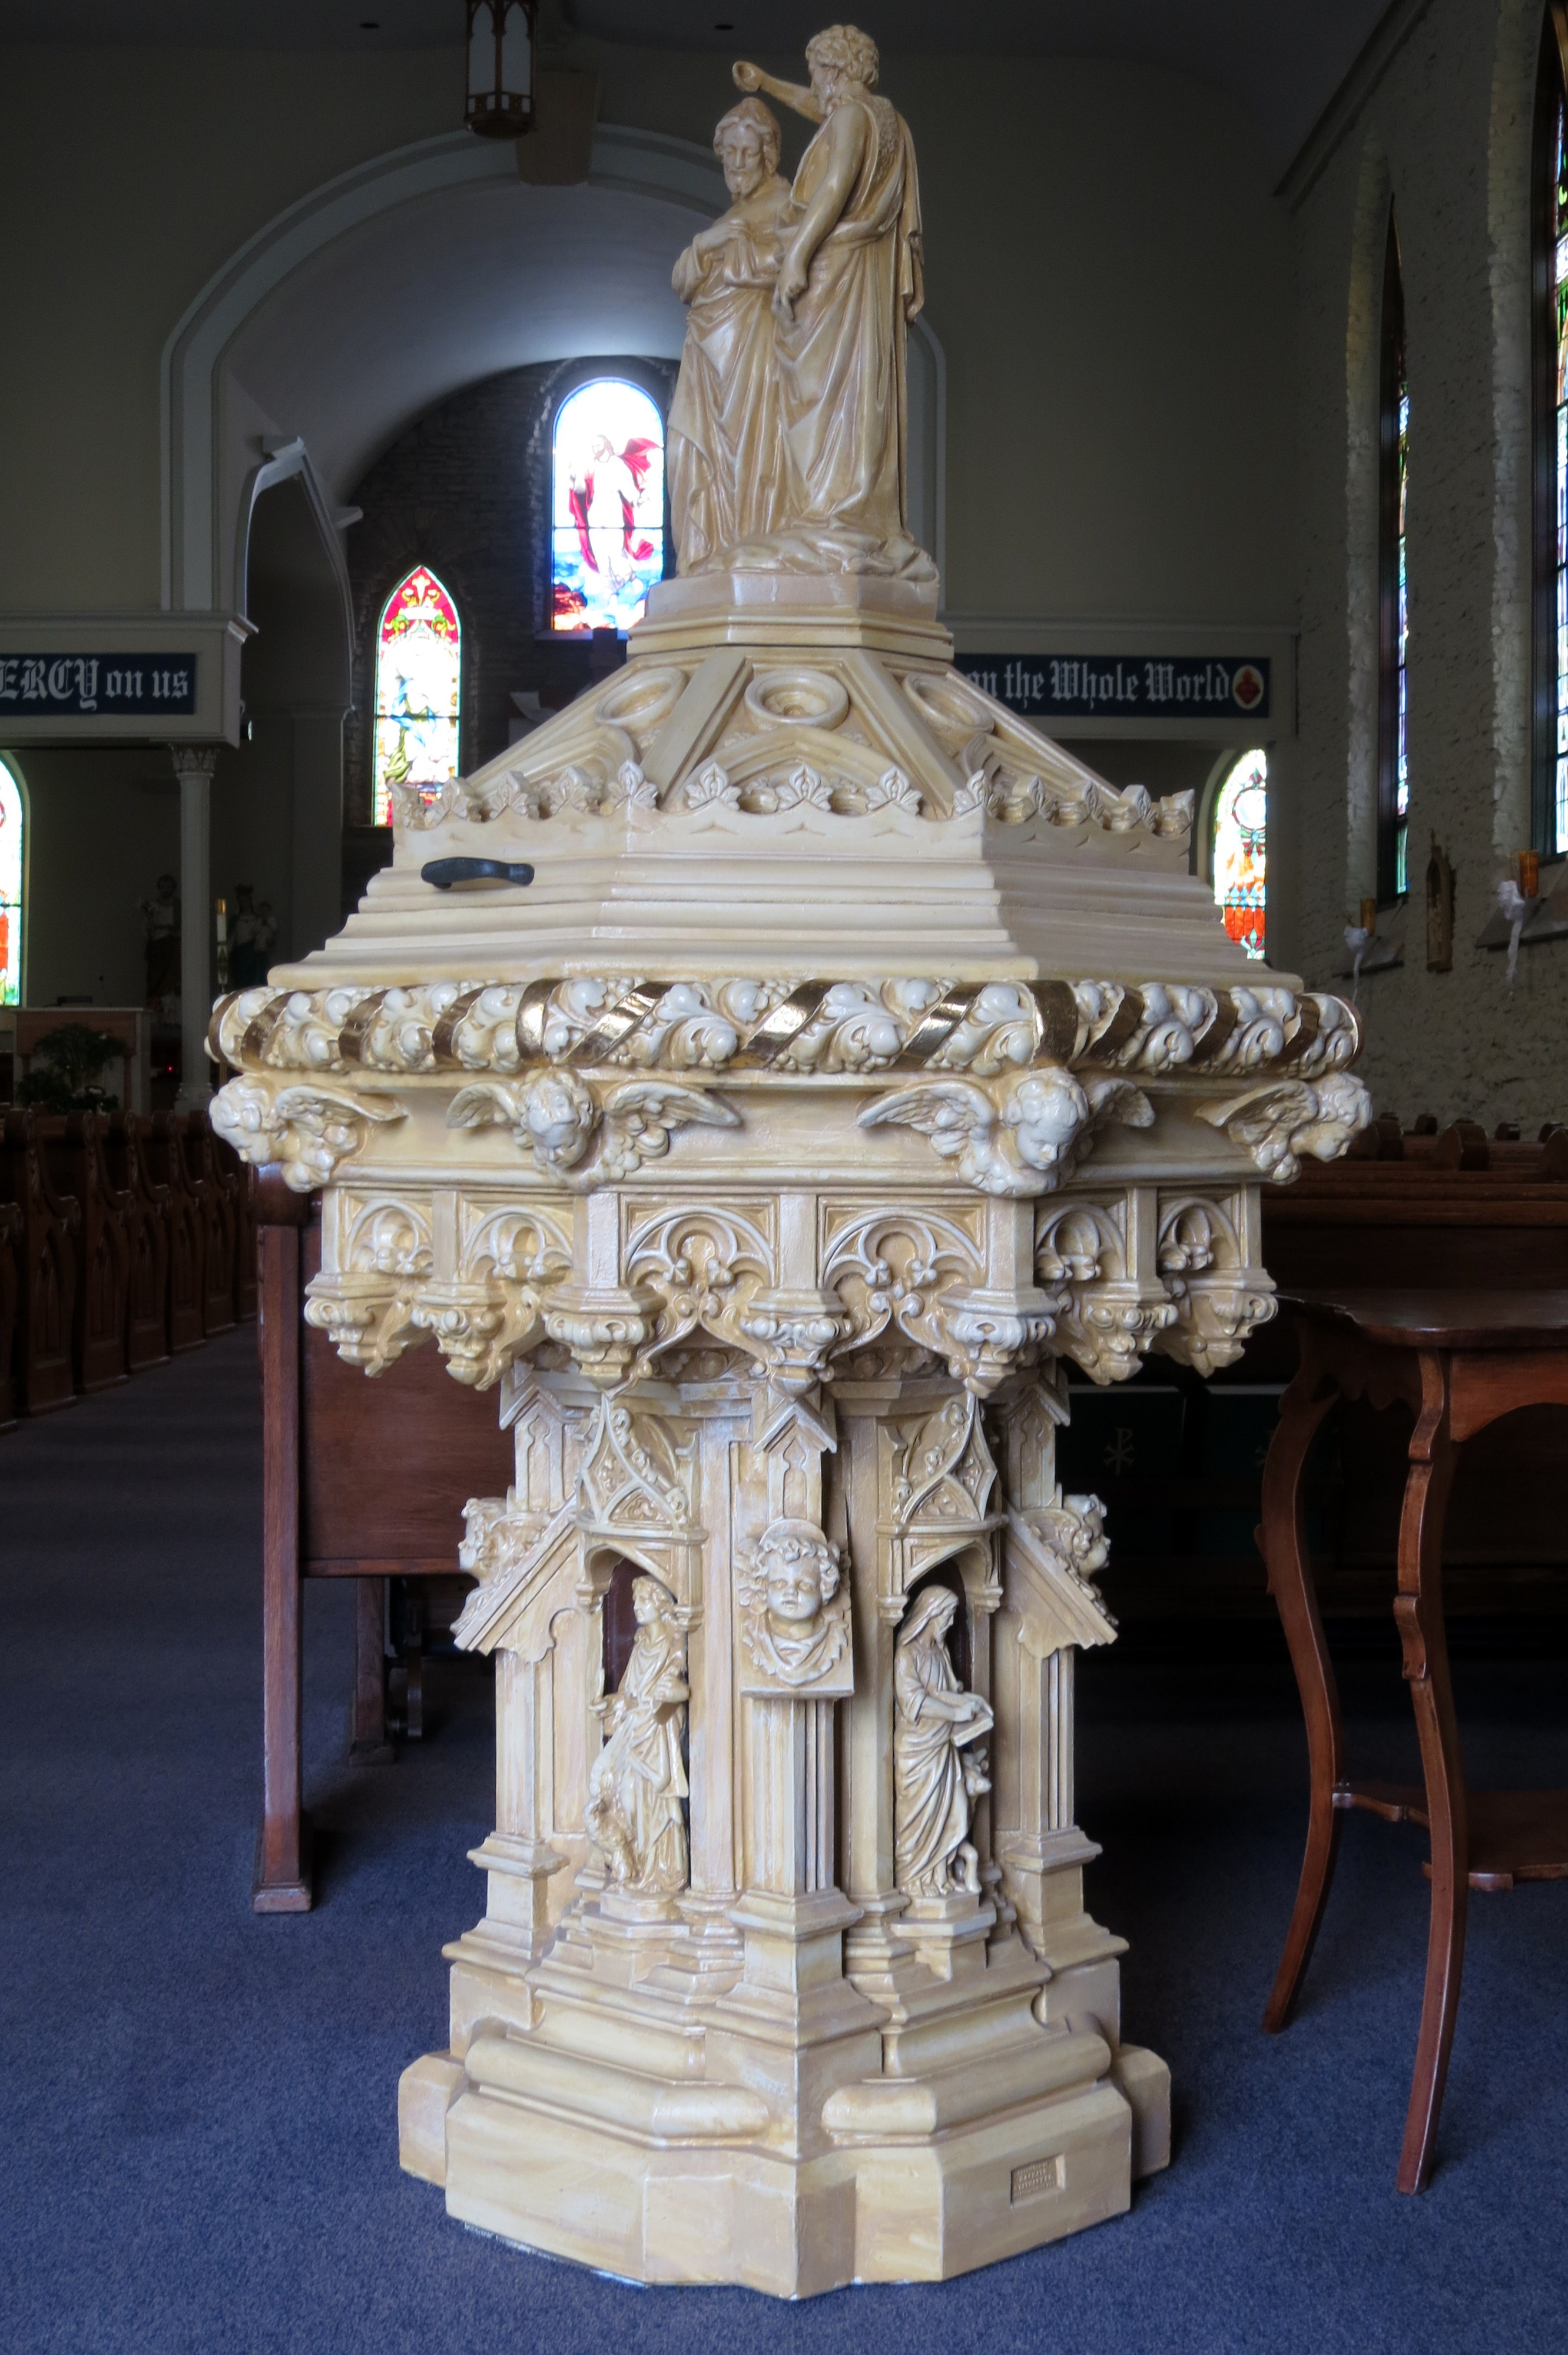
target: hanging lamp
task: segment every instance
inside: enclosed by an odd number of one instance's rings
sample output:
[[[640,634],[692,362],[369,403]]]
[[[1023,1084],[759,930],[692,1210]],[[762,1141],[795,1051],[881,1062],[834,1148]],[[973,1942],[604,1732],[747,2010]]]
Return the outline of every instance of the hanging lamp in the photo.
[[[467,0],[468,26],[466,126],[484,136],[516,138],[530,131],[534,124],[534,43],[536,0]]]

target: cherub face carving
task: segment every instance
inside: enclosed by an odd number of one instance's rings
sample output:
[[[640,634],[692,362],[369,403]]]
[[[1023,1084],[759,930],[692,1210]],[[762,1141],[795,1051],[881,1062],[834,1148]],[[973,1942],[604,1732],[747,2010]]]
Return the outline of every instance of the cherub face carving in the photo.
[[[1043,1171],[1051,1167],[1088,1118],[1089,1106],[1082,1088],[1068,1071],[1051,1071],[1026,1076],[1017,1083],[1002,1116],[1005,1124],[1013,1130],[1019,1159],[1028,1167]]]
[[[750,1560],[742,1561],[739,1591],[741,1647],[748,1665],[741,1689],[752,1691],[811,1691],[837,1697],[853,1690],[848,1597],[840,1592],[841,1552],[810,1520],[782,1517],[766,1526]]]
[[[530,1140],[540,1161],[556,1167],[569,1168],[581,1159],[598,1121],[598,1111],[589,1092],[573,1074],[550,1072],[536,1077],[528,1089],[526,1099],[526,1123]]]
[[[840,1582],[838,1551],[813,1524],[782,1519],[772,1524],[764,1533],[757,1555],[757,1572],[771,1620],[794,1627],[811,1621],[833,1596]]]

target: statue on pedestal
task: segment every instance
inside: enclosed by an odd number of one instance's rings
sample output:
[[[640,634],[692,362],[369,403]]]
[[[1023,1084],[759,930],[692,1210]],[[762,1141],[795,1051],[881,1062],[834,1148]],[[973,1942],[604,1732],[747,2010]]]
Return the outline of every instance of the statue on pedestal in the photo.
[[[670,1595],[656,1578],[641,1575],[633,1583],[634,1609],[638,1630],[620,1687],[604,1706],[605,1742],[591,1771],[585,1828],[605,1855],[612,1882],[640,1891],[668,1894],[685,1887],[688,1877],[687,1843],[682,1805],[688,1789],[680,1750],[689,1692],[685,1678],[685,1642]]]
[[[158,877],[154,898],[140,902],[144,932],[144,1007],[158,1021],[176,1025],[179,1018],[181,985],[181,906],[176,876],[166,873]]]
[[[763,180],[769,112],[727,115],[716,134],[730,186],[742,200],[681,257],[674,283],[695,310],[672,415],[672,496],[681,570],[827,571],[934,581],[934,566],[907,534],[905,334],[923,304],[919,196],[912,139],[890,102],[873,93],[880,65],[875,43],[854,27],[837,26],[808,43],[809,87],[780,82],[748,62],[734,67],[735,82],[750,93],[763,89],[817,125],[784,203],[773,178]],[[717,287],[729,273],[738,292],[717,317]],[[757,163],[745,163],[742,125],[756,127]],[[771,322],[763,315],[761,290],[771,278]]]
[[[912,1897],[945,1897],[963,1891],[979,1893],[978,1854],[968,1838],[974,1800],[989,1788],[983,1754],[969,1748],[993,1727],[994,1714],[981,1697],[961,1687],[944,1641],[957,1610],[957,1598],[949,1588],[937,1584],[919,1596],[899,1637],[894,1669],[896,1714],[894,1738],[896,1885]]]

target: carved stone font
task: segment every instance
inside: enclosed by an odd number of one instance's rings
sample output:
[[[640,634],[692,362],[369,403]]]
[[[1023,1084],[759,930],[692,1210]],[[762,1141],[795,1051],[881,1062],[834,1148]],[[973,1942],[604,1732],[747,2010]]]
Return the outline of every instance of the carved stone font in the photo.
[[[425,1345],[512,1436],[507,1492],[472,1499],[453,1552],[473,1584],[456,1635],[496,1667],[496,1823],[478,1850],[485,1913],[453,1945],[449,2038],[401,2081],[401,2161],[481,2230],[642,2281],[738,2282],[792,2297],[860,2280],[943,2279],[1116,2214],[1168,2150],[1165,2066],[1121,2035],[1118,1937],[1086,1911],[1072,1767],[1076,1656],[1111,1640],[1115,1524],[1057,1475],[1070,1366],[1110,1384],[1161,1352],[1206,1374],[1232,1361],[1274,1303],[1261,1252],[1260,1188],[1338,1151],[1369,1116],[1350,1008],[1245,958],[1189,863],[1191,797],[1113,787],[955,669],[930,565],[907,530],[903,342],[922,295],[913,151],[864,34],[837,26],[811,42],[809,88],[748,69],[716,138],[729,200],[675,264],[690,325],[668,441],[682,577],[656,584],[619,669],[472,776],[393,796],[394,856],[333,941],[219,1004],[209,1042],[231,1071],[212,1117],[245,1156],[323,1199],[308,1318],[368,1378]],[[789,188],[766,96],[805,115],[813,133]],[[453,858],[493,874],[443,893],[424,872]]]

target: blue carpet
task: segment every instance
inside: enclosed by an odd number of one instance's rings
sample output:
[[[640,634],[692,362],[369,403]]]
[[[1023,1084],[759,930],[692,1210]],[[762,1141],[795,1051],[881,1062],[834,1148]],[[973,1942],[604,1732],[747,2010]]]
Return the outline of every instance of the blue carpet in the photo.
[[[1077,2354],[1447,2350],[1512,2355],[1568,2345],[1568,2251],[1557,2179],[1568,2125],[1563,2012],[1568,1887],[1474,1902],[1465,1993],[1434,2188],[1418,2201],[1392,2190],[1419,2004],[1426,1900],[1416,1836],[1354,1817],[1303,2017],[1278,2041],[1258,2030],[1299,1865],[1305,1753],[1287,1689],[1267,1675],[1157,1668],[1109,1653],[1084,1668],[1081,1817],[1107,1851],[1091,1877],[1093,1909],[1134,1941],[1125,1973],[1127,2033],[1168,2056],[1176,2082],[1176,2162],[1136,2193],[1131,2216],[983,2274],[934,2288],[854,2290],[791,2308],[740,2291],[639,2291],[470,2235],[396,2165],[395,2085],[404,2063],[444,2041],[444,1940],[476,1916],[482,1884],[464,1857],[491,1822],[491,1727],[485,1689],[466,1663],[434,1682],[434,1738],[391,1767],[351,1772],[344,1760],[353,1606],[347,1590],[308,1590],[307,1782],[323,1846],[319,1907],[307,1917],[256,1918],[248,1904],[259,1787],[259,1436],[253,1332],[248,1332],[0,1442],[5,1913],[0,1942],[5,2062],[0,2139],[0,2347],[6,2355],[221,2355],[222,2350],[391,2355],[549,2347],[553,2355],[856,2347],[870,2355],[1018,2346]],[[1470,1760],[1477,1779],[1568,1783],[1559,1668],[1472,1672]],[[1368,1763],[1398,1774],[1411,1745],[1397,1675],[1386,1707],[1357,1720]]]

